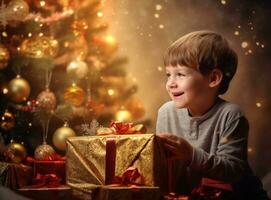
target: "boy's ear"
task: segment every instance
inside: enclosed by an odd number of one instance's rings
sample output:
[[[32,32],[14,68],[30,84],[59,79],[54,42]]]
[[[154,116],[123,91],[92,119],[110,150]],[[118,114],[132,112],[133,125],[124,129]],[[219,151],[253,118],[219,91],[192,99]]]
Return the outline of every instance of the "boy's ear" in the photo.
[[[214,69],[210,72],[209,77],[209,86],[213,88],[214,87],[218,86],[221,82],[223,77],[223,74],[221,70],[219,69]]]

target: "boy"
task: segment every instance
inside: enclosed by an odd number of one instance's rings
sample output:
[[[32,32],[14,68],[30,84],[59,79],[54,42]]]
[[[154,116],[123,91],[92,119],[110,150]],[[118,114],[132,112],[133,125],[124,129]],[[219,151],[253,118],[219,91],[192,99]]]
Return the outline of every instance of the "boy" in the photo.
[[[166,51],[164,57],[164,61],[167,76],[166,89],[172,101],[165,103],[159,110],[158,114],[156,131],[170,156],[180,160],[185,164],[185,177],[180,178],[180,181],[186,180],[184,186],[187,187],[185,193],[189,193],[191,189],[199,185],[201,178],[205,177],[222,181],[233,184],[237,184],[238,190],[243,190],[242,186],[238,186],[242,179],[248,175],[252,175],[247,159],[248,121],[240,110],[239,106],[228,102],[218,97],[220,94],[224,94],[228,88],[231,80],[236,72],[238,60],[237,55],[230,47],[225,38],[215,32],[207,31],[196,31],[188,34],[182,37],[172,44]],[[257,184],[257,192],[262,191]],[[263,199],[268,199],[263,193]]]

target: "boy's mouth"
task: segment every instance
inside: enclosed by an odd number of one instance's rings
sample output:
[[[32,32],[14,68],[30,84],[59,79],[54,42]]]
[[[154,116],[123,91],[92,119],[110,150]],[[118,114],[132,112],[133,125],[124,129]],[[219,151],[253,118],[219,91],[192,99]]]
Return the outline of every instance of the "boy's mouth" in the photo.
[[[183,94],[185,93],[183,92],[172,92],[173,97],[178,97],[182,95]]]

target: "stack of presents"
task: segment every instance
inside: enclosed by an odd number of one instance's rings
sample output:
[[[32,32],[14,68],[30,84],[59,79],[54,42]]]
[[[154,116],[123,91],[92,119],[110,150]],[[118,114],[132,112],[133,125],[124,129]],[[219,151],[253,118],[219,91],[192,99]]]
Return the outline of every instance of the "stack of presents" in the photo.
[[[141,200],[180,199],[191,199],[191,197],[173,194],[173,174],[159,139],[153,134],[144,133],[144,127],[140,125],[127,124],[113,122],[110,128],[101,128],[96,136],[85,136],[71,137],[67,139],[66,158],[60,157],[52,161],[45,161],[29,160],[30,165],[26,166],[21,164],[11,164],[0,162],[0,180],[2,184],[16,191],[22,195],[31,199],[60,199],[109,200]]]

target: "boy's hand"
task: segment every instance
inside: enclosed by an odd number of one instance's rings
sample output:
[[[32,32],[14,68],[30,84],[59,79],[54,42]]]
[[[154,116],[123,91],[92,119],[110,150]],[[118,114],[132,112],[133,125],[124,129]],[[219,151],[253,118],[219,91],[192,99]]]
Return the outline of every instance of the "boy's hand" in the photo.
[[[157,136],[160,138],[164,145],[167,150],[173,155],[170,156],[177,159],[184,160],[190,162],[192,161],[193,151],[193,147],[184,139],[168,133],[162,133]]]

